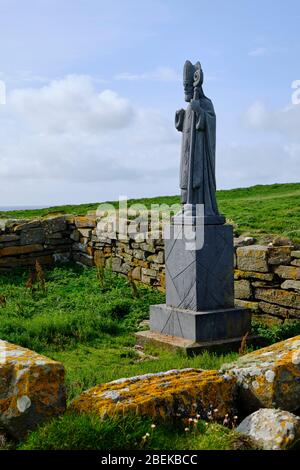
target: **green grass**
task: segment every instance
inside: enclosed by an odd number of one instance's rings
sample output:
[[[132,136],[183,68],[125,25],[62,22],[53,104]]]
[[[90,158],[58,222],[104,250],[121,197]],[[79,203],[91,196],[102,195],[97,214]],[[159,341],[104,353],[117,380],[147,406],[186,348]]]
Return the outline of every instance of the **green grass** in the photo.
[[[217,197],[220,211],[225,214],[228,220],[234,222],[236,233],[255,236],[263,240],[267,235],[271,234],[289,237],[296,242],[300,243],[300,183],[288,184],[258,185],[251,187],[217,191]],[[0,212],[0,217],[39,217],[51,214],[67,214],[84,215],[89,211],[94,211],[98,208],[98,203],[92,203],[88,204],[60,206],[36,210],[4,212]],[[160,197],[129,200],[128,205],[135,203],[143,204],[148,208],[153,204],[179,204],[179,196],[163,196]],[[117,203],[113,201],[109,203],[117,207]]]
[[[27,440],[18,447],[21,450],[104,450],[163,450],[207,450],[211,449],[218,450],[228,450],[233,448],[239,440],[234,431],[215,423],[207,425],[202,421],[189,427],[189,431],[184,431],[184,426],[181,422],[166,424],[157,424],[155,428],[151,428],[151,419],[132,416],[109,418],[103,421],[92,415],[83,415],[67,414],[48,423],[36,432],[31,433]],[[142,438],[148,434],[147,438]]]
[[[25,287],[28,273],[20,271],[0,276],[0,296],[6,300],[0,307],[0,338],[29,348],[63,362],[67,372],[68,399],[72,399],[83,390],[97,384],[123,377],[145,373],[184,367],[218,368],[223,362],[227,362],[234,358],[236,354],[216,355],[206,353],[189,359],[184,355],[161,351],[149,347],[145,349],[145,356],[140,356],[134,348],[135,342],[134,333],[138,328],[141,321],[148,318],[149,305],[164,302],[164,295],[156,290],[145,287],[137,287],[138,297],[134,296],[130,284],[126,278],[106,270],[104,278],[104,283],[100,284],[94,268],[85,268],[75,265],[50,268],[46,273],[46,293],[36,287],[33,292]]]
[[[134,348],[135,342],[134,333],[138,328],[141,321],[148,318],[149,305],[164,302],[164,295],[156,290],[140,286],[134,291],[126,278],[106,270],[101,283],[97,277],[97,271],[93,268],[85,268],[70,264],[49,269],[45,274],[46,284],[44,291],[39,285],[34,285],[30,288],[26,287],[28,272],[16,271],[0,275],[0,338],[29,348],[63,363],[66,370],[66,380],[68,403],[81,392],[97,384],[103,383],[123,377],[178,368],[195,367],[206,369],[217,369],[224,363],[230,362],[237,357],[237,353],[221,354],[203,353],[197,356],[189,358],[181,354],[159,350],[153,347],[147,347],[142,355]],[[114,420],[103,423],[94,417],[75,417],[67,414],[41,427],[21,444],[21,448],[74,448],[137,448],[141,443],[141,437],[149,427],[149,421],[136,418],[136,428],[129,419],[122,422]],[[215,449],[228,448],[233,445],[231,440],[233,433],[221,425],[211,424],[203,430],[203,425],[199,424],[198,432],[186,433],[180,428],[171,428],[166,425],[157,427],[152,440],[146,443],[152,449]],[[266,328],[265,333],[269,341],[281,339],[282,335],[290,336],[300,332],[300,322],[295,325],[271,332]],[[115,429],[120,438],[109,440],[109,429]],[[129,432],[132,426],[136,429],[136,433]]]

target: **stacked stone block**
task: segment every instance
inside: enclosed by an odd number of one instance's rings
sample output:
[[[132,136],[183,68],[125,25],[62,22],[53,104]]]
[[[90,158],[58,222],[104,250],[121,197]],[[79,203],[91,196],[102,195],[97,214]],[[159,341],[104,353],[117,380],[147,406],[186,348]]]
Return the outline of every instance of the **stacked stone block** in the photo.
[[[45,265],[71,260],[86,266],[102,265],[111,266],[113,271],[128,276],[135,281],[157,288],[164,292],[165,287],[164,242],[162,238],[145,240],[143,236],[125,239],[115,232],[98,232],[96,216],[59,216],[44,218],[37,220],[0,220],[0,271],[18,267],[26,268],[34,265],[36,260]],[[288,240],[266,246],[254,244],[255,240],[251,238],[235,238],[235,306],[250,308],[257,318],[267,319],[271,322],[280,322],[287,318],[300,319],[300,248],[294,245]]]

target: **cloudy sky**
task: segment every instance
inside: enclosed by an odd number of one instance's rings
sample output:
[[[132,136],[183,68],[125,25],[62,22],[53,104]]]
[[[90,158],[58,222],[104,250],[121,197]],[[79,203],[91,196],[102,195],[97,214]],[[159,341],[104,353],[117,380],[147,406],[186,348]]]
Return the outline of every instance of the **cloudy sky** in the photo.
[[[184,106],[181,78],[183,62],[187,59],[201,61],[205,76],[205,93],[213,100],[217,115],[217,188],[229,188],[278,182],[296,182],[300,180],[300,103],[300,89],[291,88],[300,84],[300,9],[298,0],[184,0],[113,0],[0,0],[0,79],[6,86],[6,104],[0,104],[0,206],[25,205],[47,205],[101,201],[115,199],[120,195],[135,197],[178,193],[180,136],[174,128],[174,111]]]

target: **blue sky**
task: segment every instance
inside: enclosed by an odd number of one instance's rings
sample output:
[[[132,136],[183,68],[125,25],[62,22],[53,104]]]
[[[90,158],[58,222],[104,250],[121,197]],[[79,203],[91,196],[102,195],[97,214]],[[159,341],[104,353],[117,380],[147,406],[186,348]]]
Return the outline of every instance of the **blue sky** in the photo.
[[[217,181],[219,189],[276,182],[299,181],[300,135],[299,129],[300,105],[291,104],[292,82],[300,78],[300,7],[297,1],[242,0],[212,1],[190,0],[97,1],[93,0],[0,0],[0,79],[5,82],[7,90],[7,105],[0,105],[0,205],[75,203],[117,198],[120,193],[130,197],[177,193],[180,146],[180,137],[173,128],[174,111],[184,105],[181,80],[183,63],[187,59],[201,61],[205,76],[204,92],[213,100],[217,115]]]

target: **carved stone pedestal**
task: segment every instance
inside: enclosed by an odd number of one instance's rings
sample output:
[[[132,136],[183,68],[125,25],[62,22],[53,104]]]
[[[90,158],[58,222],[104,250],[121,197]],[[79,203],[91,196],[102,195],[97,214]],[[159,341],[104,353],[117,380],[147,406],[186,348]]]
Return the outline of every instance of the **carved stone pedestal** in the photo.
[[[203,224],[196,220],[184,224],[179,220],[175,220],[165,233],[166,281],[166,304],[150,306],[150,331],[136,334],[143,342],[151,340],[165,344],[169,342],[185,349],[192,348],[194,352],[203,349],[209,349],[209,345],[238,345],[246,333],[250,331],[251,323],[251,312],[245,309],[234,307],[234,288],[233,263],[234,255],[232,226],[223,224]]]

